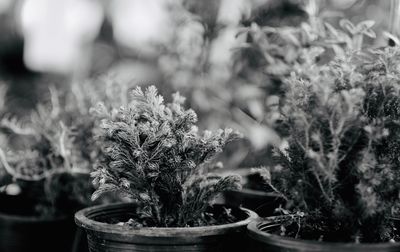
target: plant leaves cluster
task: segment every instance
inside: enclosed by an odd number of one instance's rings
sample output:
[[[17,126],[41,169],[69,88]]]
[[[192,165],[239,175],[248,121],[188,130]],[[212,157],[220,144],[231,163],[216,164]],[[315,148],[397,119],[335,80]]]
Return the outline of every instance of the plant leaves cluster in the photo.
[[[34,215],[45,216],[51,216],[63,214],[71,214],[75,211],[89,204],[90,194],[93,190],[89,182],[89,176],[82,172],[76,171],[73,167],[71,155],[71,149],[73,149],[73,138],[69,136],[68,129],[63,125],[55,125],[51,124],[51,128],[43,128],[45,121],[39,119],[40,112],[36,112],[28,126],[23,128],[16,120],[11,125],[9,120],[8,125],[15,131],[14,134],[23,133],[30,133],[27,135],[19,135],[18,137],[24,138],[23,144],[17,148],[10,148],[9,143],[6,150],[3,146],[0,149],[0,158],[2,169],[13,179],[4,185],[7,187],[11,183],[18,185],[20,191],[20,197],[29,200],[33,204],[31,210],[27,211]],[[49,118],[47,112],[45,118]]]
[[[398,238],[392,218],[399,214],[400,176],[399,162],[400,138],[400,71],[399,66],[400,52],[398,48],[387,48],[364,53],[352,53],[348,57],[336,60],[325,66],[315,66],[302,74],[293,74],[285,83],[285,93],[280,102],[280,119],[278,128],[285,140],[285,144],[275,149],[276,165],[270,169],[264,169],[265,183],[287,200],[285,208],[294,213],[299,212],[306,213],[299,221],[289,221],[297,237],[329,241],[379,242]],[[290,230],[286,231],[285,235],[290,235]]]
[[[98,143],[102,148],[104,156],[98,163],[93,173],[94,183],[98,187],[93,196],[93,200],[106,192],[117,192],[139,203],[141,207],[140,216],[136,221],[138,226],[175,227],[195,226],[207,224],[205,213],[211,201],[221,192],[231,189],[236,189],[240,187],[240,176],[221,176],[208,172],[212,167],[207,163],[228,143],[239,135],[230,129],[219,130],[215,132],[207,131],[199,135],[196,125],[197,117],[195,112],[191,109],[185,110],[182,106],[184,99],[178,93],[174,94],[172,102],[166,104],[153,85],[144,90],[139,87],[132,91],[129,104],[118,109],[108,110],[104,104],[99,104],[93,111],[98,118],[102,118],[101,131],[98,136]]]
[[[18,118],[6,112],[5,105],[5,100],[1,100],[0,109],[0,128],[4,135],[4,143],[0,147],[0,182],[6,192],[10,183],[19,186],[21,196],[26,198],[33,202],[34,214],[44,216],[70,213],[94,203],[89,198],[94,189],[89,180],[89,174],[95,161],[102,156],[100,147],[96,144],[95,137],[98,123],[97,118],[90,116],[89,109],[100,101],[105,101],[109,107],[117,107],[127,103],[128,90],[135,85],[130,82],[117,83],[108,75],[102,75],[99,79],[94,78],[83,82],[72,83],[69,91],[62,87],[51,86],[45,99],[30,113],[28,118]],[[0,97],[5,97],[6,89],[0,86]],[[7,137],[12,139],[12,143],[7,141]]]

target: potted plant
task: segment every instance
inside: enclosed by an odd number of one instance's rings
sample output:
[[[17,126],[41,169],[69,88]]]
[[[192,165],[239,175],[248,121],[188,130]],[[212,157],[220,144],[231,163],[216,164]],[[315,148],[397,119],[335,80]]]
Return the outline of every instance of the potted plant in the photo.
[[[87,230],[90,251],[118,250],[165,251],[180,251],[184,250],[201,251],[221,251],[230,247],[239,246],[242,240],[241,232],[256,214],[248,210],[236,208],[228,208],[221,205],[211,205],[212,200],[221,192],[240,187],[240,177],[236,175],[220,176],[209,172],[212,167],[207,162],[220,151],[225,144],[236,138],[238,134],[229,129],[219,130],[217,132],[205,131],[203,135],[199,135],[195,124],[197,117],[193,109],[186,110],[181,106],[185,99],[176,93],[171,103],[165,104],[162,96],[158,95],[155,87],[151,86],[144,91],[139,87],[132,91],[132,99],[127,106],[123,106],[118,110],[109,110],[101,103],[94,111],[96,115],[102,117],[102,130],[98,136],[99,145],[103,147],[104,157],[100,159],[92,176],[97,189],[91,198],[95,199],[107,192],[118,192],[134,202],[96,206],[80,210],[75,216],[76,223]]]
[[[74,134],[61,121],[59,107],[40,105],[32,114],[28,121],[12,118],[8,115],[1,118],[1,127],[5,140],[0,149],[0,180],[1,184],[0,193],[0,234],[2,238],[0,242],[0,251],[67,251],[79,251],[79,235],[73,221],[73,214],[78,210],[93,203],[89,199],[93,189],[89,180],[90,167],[80,162],[82,155],[78,155],[78,147]],[[63,235],[59,236],[58,230],[63,230]]]
[[[0,158],[2,167],[12,179],[3,185],[0,195],[1,206],[0,211],[0,233],[2,237],[0,244],[0,251],[71,251],[75,234],[75,229],[71,217],[74,211],[88,205],[92,188],[88,182],[89,177],[69,165],[69,158],[65,152],[63,135],[65,131],[60,131],[55,140],[47,135],[41,134],[35,135],[25,149],[13,151],[0,149]],[[56,231],[63,229],[63,236],[58,235]],[[57,141],[61,145],[56,145]]]
[[[253,222],[248,227],[248,234],[253,241],[249,251],[400,251],[398,220],[400,202],[399,165],[400,129],[398,122],[400,116],[399,79],[400,75],[399,68],[400,52],[398,48],[386,48],[367,53],[353,53],[347,59],[337,60],[326,66],[315,66],[301,75],[294,75],[286,81],[286,90],[280,102],[280,118],[279,127],[285,141],[276,151],[276,164],[272,167],[259,170],[266,184],[285,199],[286,203],[279,211],[280,215]]]
[[[246,157],[240,165],[247,168],[245,184],[242,191],[229,191],[224,194],[225,200],[231,204],[244,206],[255,211],[262,216],[271,215],[276,207],[281,203],[282,198],[270,191],[268,187],[259,182],[256,174],[252,173],[249,167],[269,165],[273,159],[270,144],[278,143],[272,129],[279,114],[275,112],[276,102],[282,92],[283,81],[294,72],[302,74],[315,64],[324,65],[336,57],[344,58],[347,50],[359,50],[363,45],[364,37],[374,38],[375,34],[371,28],[374,22],[369,20],[354,24],[344,19],[339,22],[341,28],[336,28],[324,20],[324,12],[319,10],[318,1],[311,0],[304,7],[307,13],[308,19],[296,26],[281,26],[275,27],[262,25],[256,18],[248,27],[242,28],[239,34],[243,34],[247,37],[245,43],[237,50],[235,63],[241,76],[246,76],[246,82],[252,83],[252,87],[260,88],[253,97],[246,97],[245,101],[251,106],[243,110],[255,124],[251,125],[242,120],[241,124],[248,124],[245,131],[253,146],[254,151],[250,151],[248,157],[256,158],[256,163]]]
[[[94,163],[102,154],[94,139],[96,118],[90,116],[89,108],[101,100],[106,100],[109,105],[117,107],[126,103],[128,90],[133,87],[135,83],[117,83],[106,74],[83,82],[75,82],[68,86],[50,86],[40,102],[27,120],[11,116],[11,112],[6,107],[6,90],[5,85],[0,85],[0,134],[0,152],[0,195],[0,201],[2,206],[0,215],[8,224],[0,225],[0,233],[6,237],[15,237],[11,239],[4,239],[0,251],[27,251],[26,246],[39,251],[31,244],[32,239],[41,245],[40,249],[46,251],[58,251],[62,248],[69,252],[71,248],[74,252],[87,251],[87,242],[82,230],[74,225],[73,215],[77,210],[100,201],[92,202],[90,196],[94,189],[90,182],[89,174]],[[51,239],[55,234],[54,229],[61,221],[65,227],[65,238]],[[116,201],[112,195],[108,197],[103,197],[101,201]],[[43,242],[44,238],[51,242]],[[71,236],[75,233],[74,241]],[[63,239],[63,244],[58,240]]]

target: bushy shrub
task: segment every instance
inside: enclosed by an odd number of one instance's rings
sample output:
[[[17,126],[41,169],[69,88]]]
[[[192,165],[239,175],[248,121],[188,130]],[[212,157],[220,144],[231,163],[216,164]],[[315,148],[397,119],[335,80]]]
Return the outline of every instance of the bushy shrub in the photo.
[[[129,82],[116,83],[115,79],[107,73],[96,78],[89,79],[85,81],[71,83],[71,87],[57,86],[50,86],[42,100],[27,118],[19,118],[13,115],[5,109],[0,120],[0,128],[11,140],[0,145],[0,185],[5,185],[4,190],[12,183],[16,184],[21,191],[21,195],[30,199],[36,205],[35,214],[42,215],[51,215],[67,213],[72,213],[76,210],[92,203],[90,196],[94,189],[89,180],[89,174],[92,170],[92,166],[102,155],[101,149],[95,141],[95,135],[98,130],[99,118],[92,117],[89,112],[90,108],[100,101],[105,101],[110,108],[127,104],[129,89],[132,89],[135,83]],[[4,93],[5,89],[0,88],[0,96]],[[116,199],[108,197],[108,201]]]
[[[13,144],[9,141],[0,146],[0,160],[1,176],[0,180],[5,191],[10,184],[16,185],[19,190],[19,195],[33,203],[31,214],[42,216],[52,216],[62,214],[71,214],[78,209],[91,204],[90,195],[94,190],[89,181],[89,173],[91,169],[89,161],[85,159],[83,151],[88,146],[78,146],[79,137],[83,137],[72,130],[72,125],[66,126],[65,122],[69,112],[59,102],[59,96],[55,89],[51,89],[51,102],[39,104],[27,119],[20,119],[8,114],[0,119],[0,125],[9,137],[19,144]],[[75,123],[84,118],[75,112]],[[80,127],[78,132],[85,131],[86,127]]]
[[[144,91],[139,87],[131,93],[131,100],[127,106],[123,106],[119,109],[108,110],[104,104],[99,104],[94,110],[97,117],[102,118],[102,131],[99,135],[98,143],[102,148],[105,157],[100,160],[93,173],[94,183],[98,187],[93,196],[93,200],[106,192],[114,191],[136,201],[141,205],[140,218],[131,222],[135,226],[179,227],[190,226],[207,225],[206,209],[217,194],[229,189],[237,189],[240,185],[240,176],[229,176],[223,177],[206,171],[211,168],[207,163],[214,156],[230,141],[239,136],[230,129],[220,130],[216,132],[206,131],[200,136],[195,125],[197,119],[196,113],[192,109],[186,110],[181,106],[185,99],[177,93],[173,95],[172,103],[165,104],[162,96],[158,95],[155,87],[151,86]]]
[[[267,185],[287,200],[286,209],[294,215],[286,215],[281,234],[307,239],[334,241],[379,242],[399,239],[392,218],[398,216],[400,188],[399,178],[400,174],[399,166],[400,134],[399,120],[400,116],[400,77],[399,66],[400,52],[398,48],[390,48],[367,53],[352,54],[347,58],[335,61],[325,66],[314,66],[307,75],[294,75],[286,81],[284,97],[280,100],[280,122],[278,127],[287,144],[276,150],[276,167],[262,170]]]
[[[29,132],[29,135],[20,136],[28,139],[20,149],[13,149],[8,146],[1,146],[0,153],[1,169],[5,171],[2,175],[11,177],[11,180],[2,179],[6,187],[12,183],[18,186],[21,196],[33,203],[32,207],[31,214],[42,216],[51,216],[63,214],[71,214],[78,209],[90,204],[90,195],[93,190],[89,182],[89,177],[84,175],[89,171],[74,166],[71,156],[72,142],[68,134],[67,128],[61,125],[51,131],[43,131],[36,128],[25,129],[25,133]]]

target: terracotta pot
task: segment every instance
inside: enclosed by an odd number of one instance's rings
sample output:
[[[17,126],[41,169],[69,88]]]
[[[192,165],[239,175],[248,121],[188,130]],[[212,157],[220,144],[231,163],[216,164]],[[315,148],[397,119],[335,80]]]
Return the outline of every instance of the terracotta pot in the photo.
[[[71,252],[76,229],[73,224],[73,219],[65,216],[48,218],[42,218],[35,216],[29,215],[30,202],[27,200],[22,199],[17,196],[4,195],[0,195],[0,251],[9,252],[25,252],[29,251],[52,252]]]
[[[125,226],[121,226],[105,223],[105,220],[113,219],[117,221],[126,220],[136,212],[137,205],[133,203],[118,203],[91,207],[84,209],[76,213],[75,218],[77,225],[86,229],[88,240],[89,248],[91,252],[136,251],[196,251],[200,252],[223,251],[242,251],[248,243],[244,234],[247,224],[258,216],[250,210],[240,208],[232,209],[232,213],[242,220],[235,223],[220,225],[200,227],[178,228],[143,228],[135,229]]]
[[[400,243],[375,243],[369,244],[365,243],[361,244],[349,243],[343,243],[323,242],[290,238],[268,233],[268,231],[276,228],[277,224],[267,219],[262,219],[251,222],[248,226],[248,230],[247,234],[250,239],[249,246],[247,251],[256,252],[373,252],[400,251]]]
[[[275,193],[259,191],[260,190],[255,190],[243,188],[242,190],[235,190],[227,191],[223,193],[224,203],[229,206],[238,207],[242,206],[256,212],[260,216],[264,217],[273,215],[275,210],[279,205],[283,203],[283,199]]]

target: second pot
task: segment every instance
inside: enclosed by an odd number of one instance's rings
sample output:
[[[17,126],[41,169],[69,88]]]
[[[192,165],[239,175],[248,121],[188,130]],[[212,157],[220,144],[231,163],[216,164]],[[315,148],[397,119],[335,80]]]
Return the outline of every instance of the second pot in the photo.
[[[72,218],[67,216],[53,217],[40,217],[28,214],[32,203],[28,200],[19,196],[0,194],[0,201],[1,205],[0,210],[0,251],[8,252],[21,252],[32,251],[51,252],[55,251],[66,252],[70,252],[73,246],[76,227],[74,227]]]
[[[365,243],[359,244],[353,243],[327,242],[323,242],[308,240],[296,239],[288,237],[284,237],[269,233],[272,230],[279,224],[273,222],[267,218],[265,219],[258,220],[251,222],[248,226],[248,235],[250,239],[248,250],[248,252],[396,252],[400,251],[400,243],[370,243],[372,244]]]

